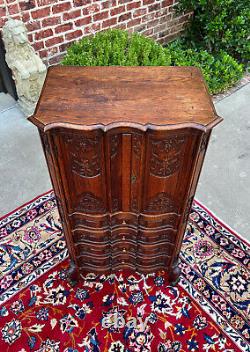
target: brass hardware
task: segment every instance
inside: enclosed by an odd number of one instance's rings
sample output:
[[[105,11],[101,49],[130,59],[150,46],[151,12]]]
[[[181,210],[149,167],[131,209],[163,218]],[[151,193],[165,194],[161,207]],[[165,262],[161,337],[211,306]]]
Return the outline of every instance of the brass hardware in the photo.
[[[125,241],[125,236],[124,237],[123,235],[122,240]]]
[[[134,183],[136,182],[137,178],[135,175],[131,175],[131,182]]]
[[[123,248],[123,252],[126,253],[126,248]]]

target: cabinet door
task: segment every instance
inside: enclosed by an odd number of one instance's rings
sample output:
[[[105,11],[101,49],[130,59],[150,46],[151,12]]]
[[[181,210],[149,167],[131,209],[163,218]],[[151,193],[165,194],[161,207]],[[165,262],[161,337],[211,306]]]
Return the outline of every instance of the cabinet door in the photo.
[[[188,192],[193,170],[195,166],[195,159],[199,136],[199,131],[192,129],[180,129],[176,130],[158,131],[148,130],[146,137],[146,156],[144,181],[143,204],[143,213],[148,215],[165,214],[173,213],[178,215],[182,213]]]
[[[104,143],[103,132],[100,130],[85,132],[78,130],[61,129],[55,132],[53,136],[56,147],[57,157],[60,173],[67,202],[67,210],[69,215],[75,213],[80,213],[92,215],[99,214],[104,214],[107,210],[106,197],[105,174],[104,151]]]

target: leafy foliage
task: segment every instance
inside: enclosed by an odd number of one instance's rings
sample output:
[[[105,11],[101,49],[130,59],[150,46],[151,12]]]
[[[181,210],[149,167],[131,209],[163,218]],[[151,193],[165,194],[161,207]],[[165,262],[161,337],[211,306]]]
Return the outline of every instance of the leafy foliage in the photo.
[[[247,63],[250,58],[250,43],[249,39],[250,33],[250,5],[249,0],[194,0],[179,0],[178,11],[193,11],[194,13],[193,17],[187,32],[186,39],[187,44],[190,45],[190,41],[195,47],[202,47],[212,53],[215,53],[223,50],[238,60]]]
[[[130,35],[128,32],[120,30],[106,30],[108,31],[98,33],[93,37],[84,38],[76,43],[72,44],[62,62],[64,65],[87,66],[111,66],[115,65],[128,66],[153,66],[170,65],[170,57],[167,51],[160,45],[155,42],[136,33]]]
[[[108,31],[98,33],[93,37],[87,37],[71,45],[62,61],[62,65],[85,66],[111,66],[115,65],[124,66],[194,66],[199,67],[202,71],[206,80],[210,93],[215,94],[227,89],[241,77],[243,72],[242,65],[238,64],[231,56],[222,51],[213,56],[204,50],[189,49],[184,45],[182,41],[178,40],[170,44],[165,48],[152,40],[144,37],[136,33],[132,34],[121,30],[106,30]]]
[[[221,50],[216,55],[212,55],[205,50],[201,50],[186,48],[180,40],[174,42],[169,44],[168,47],[171,57],[171,64],[175,66],[195,66],[200,68],[208,85],[210,93],[215,94],[219,93],[227,89],[235,83],[242,77],[243,71],[243,66],[236,61],[235,59],[225,52]]]

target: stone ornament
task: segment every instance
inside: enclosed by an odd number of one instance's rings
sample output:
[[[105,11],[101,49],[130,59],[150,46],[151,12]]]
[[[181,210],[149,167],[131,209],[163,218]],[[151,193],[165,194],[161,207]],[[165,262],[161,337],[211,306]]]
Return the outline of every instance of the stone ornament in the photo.
[[[33,114],[46,76],[46,66],[35,52],[33,47],[29,44],[26,27],[23,22],[19,20],[9,19],[3,27],[3,37],[6,53],[5,59],[12,72],[13,78],[15,81],[18,98],[18,102],[25,115],[29,116]]]

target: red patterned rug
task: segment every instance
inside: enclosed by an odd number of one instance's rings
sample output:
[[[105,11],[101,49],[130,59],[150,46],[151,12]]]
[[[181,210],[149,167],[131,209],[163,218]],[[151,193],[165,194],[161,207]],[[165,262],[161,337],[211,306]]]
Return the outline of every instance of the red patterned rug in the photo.
[[[166,274],[162,272],[144,276],[133,272],[119,272],[110,276],[89,274],[74,289],[66,282],[67,252],[58,215],[54,194],[50,191],[2,218],[0,224],[0,351],[35,352],[90,352],[141,352],[156,351],[163,352],[204,351],[250,351],[249,310],[250,312],[249,244],[230,229],[198,202],[194,202],[181,253],[181,264],[182,274],[180,282],[176,287],[169,286]]]

